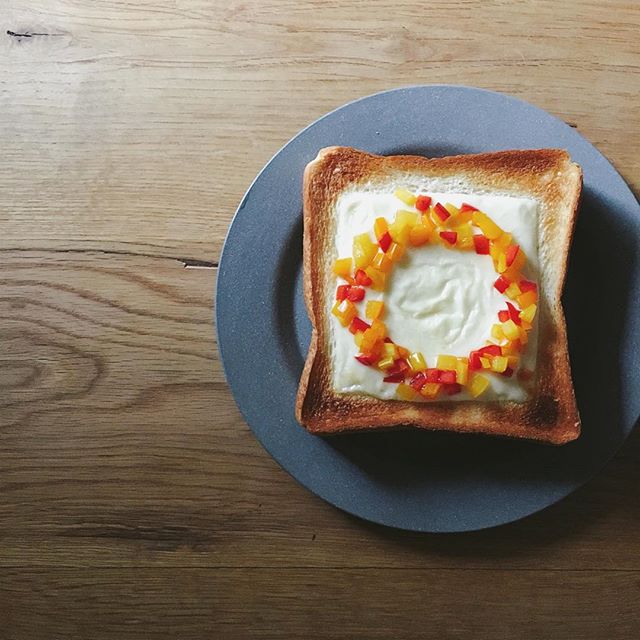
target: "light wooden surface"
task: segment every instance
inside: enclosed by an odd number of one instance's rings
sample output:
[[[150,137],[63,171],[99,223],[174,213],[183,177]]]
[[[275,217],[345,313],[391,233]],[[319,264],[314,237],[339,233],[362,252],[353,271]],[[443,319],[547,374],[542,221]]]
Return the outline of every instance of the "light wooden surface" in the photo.
[[[640,189],[639,139],[640,123],[640,11],[636,2],[527,2],[505,1],[402,2],[146,0],[135,1],[4,0],[0,14],[0,639],[64,638],[632,638],[640,634],[640,437],[635,434],[601,475],[559,505],[517,524],[464,536],[424,536],[383,529],[338,512],[301,488],[261,449],[242,420],[227,389],[218,358],[211,312],[218,256],[236,204],[259,169],[284,142],[310,121],[350,99],[387,88],[416,83],[463,83],[504,91],[533,102],[573,124],[608,156],[637,193]]]

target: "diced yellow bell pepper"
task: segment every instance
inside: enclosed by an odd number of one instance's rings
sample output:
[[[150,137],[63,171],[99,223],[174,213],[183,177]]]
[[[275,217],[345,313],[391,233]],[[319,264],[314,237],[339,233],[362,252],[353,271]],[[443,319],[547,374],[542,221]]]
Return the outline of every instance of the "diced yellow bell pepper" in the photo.
[[[457,361],[457,357],[452,355],[439,355],[437,358],[437,363],[436,365],[438,369],[449,370],[456,370]]]
[[[501,341],[505,339],[503,328],[501,324],[494,324],[491,329],[491,336],[496,339],[496,340]]]
[[[396,394],[400,399],[408,401],[413,400],[417,394],[411,386],[404,383],[400,383],[396,389]]]
[[[389,231],[394,241],[405,246],[408,242],[411,228],[420,222],[420,213],[403,210],[397,210],[394,222],[389,227]]]
[[[431,232],[429,228],[423,223],[419,223],[411,228],[409,235],[409,243],[413,246],[420,246],[428,242],[431,236]]]
[[[468,224],[462,224],[454,228],[457,234],[457,239],[456,246],[461,249],[469,249],[474,248],[473,233],[471,226],[467,223]]]
[[[441,388],[441,384],[437,383],[425,383],[421,389],[420,392],[421,395],[428,398],[432,398],[437,396]]]
[[[501,235],[496,238],[493,242],[497,247],[504,251],[512,242],[512,234],[504,231]]]
[[[383,291],[385,287],[386,283],[386,275],[387,274],[372,266],[370,266],[365,268],[365,272],[372,281],[371,288],[377,291]]]
[[[397,210],[394,222],[403,227],[406,226],[411,227],[419,223],[421,215],[419,213],[405,210]]]
[[[374,223],[374,234],[378,241],[388,230],[388,224],[385,218],[381,217],[377,217]]]
[[[336,259],[333,265],[333,273],[337,275],[346,279],[350,277],[352,272],[352,258],[342,258],[340,259]]]
[[[504,372],[507,368],[508,364],[508,359],[504,356],[494,356],[491,362],[491,370],[495,372],[500,373]]]
[[[372,241],[368,233],[363,233],[354,237],[353,244],[353,255],[356,268],[363,269],[369,265],[375,257],[378,250],[377,244]]]
[[[418,197],[412,193],[404,188],[397,188],[394,193],[395,196],[406,204],[410,206],[414,206]]]
[[[443,225],[443,222],[437,214],[433,206],[428,209],[428,217],[433,226],[435,230],[439,228]]]
[[[366,318],[370,320],[374,320],[378,318],[381,318],[384,312],[384,301],[371,300],[366,302],[365,314]]]
[[[356,346],[361,347],[363,341],[364,333],[364,332],[359,331],[354,334],[354,341],[356,345]]]
[[[534,290],[530,290],[521,294],[517,299],[518,304],[522,310],[529,306],[537,302],[537,294]]]
[[[487,215],[480,211],[474,211],[472,215],[472,223],[479,228],[485,236],[492,240],[498,238],[504,231],[487,216]]]
[[[454,205],[450,203],[446,203],[445,202],[444,207],[449,213],[451,217],[456,217],[458,216],[460,212],[459,208]]]
[[[398,358],[398,350],[397,346],[393,343],[383,343],[383,356],[393,358],[394,360]]]
[[[527,305],[520,313],[520,317],[524,322],[532,323],[536,315],[537,307],[535,304]]]
[[[393,262],[397,262],[401,259],[405,252],[405,245],[399,244],[393,241],[385,255]]]
[[[468,358],[457,358],[456,369],[456,375],[457,383],[462,385],[466,385],[468,381]]]
[[[504,292],[506,296],[513,300],[517,300],[517,297],[521,295],[521,290],[516,282],[511,282],[511,283]]]
[[[489,386],[489,381],[486,377],[479,374],[474,374],[471,378],[468,388],[469,392],[473,397],[477,397],[484,393]]]
[[[351,301],[346,300],[335,303],[332,309],[333,315],[337,317],[341,324],[346,327],[350,324],[357,314],[357,309]]]
[[[419,224],[423,224],[424,226],[428,228],[432,235],[435,232],[436,226],[430,216],[430,208],[422,214]]]
[[[507,268],[506,261],[506,255],[503,253],[499,253],[496,268],[497,272],[501,274],[505,272]]]
[[[375,256],[372,261],[371,266],[386,274],[392,269],[393,264],[391,259],[385,252],[379,251]]]
[[[424,357],[422,353],[418,352],[413,352],[408,357],[408,362],[410,367],[413,372],[421,371],[427,368],[426,362]]]
[[[491,360],[486,357],[482,356],[479,358],[483,369],[490,369],[491,367]]]
[[[390,368],[394,365],[395,360],[393,357],[389,356],[385,356],[380,360],[379,361],[377,365],[379,369],[384,371]]]
[[[515,340],[520,338],[519,328],[512,319],[510,319],[503,323],[502,324],[503,332],[505,336],[508,340]]]
[[[518,367],[520,359],[518,356],[514,355],[509,355],[508,357],[507,355],[508,366],[514,370]]]

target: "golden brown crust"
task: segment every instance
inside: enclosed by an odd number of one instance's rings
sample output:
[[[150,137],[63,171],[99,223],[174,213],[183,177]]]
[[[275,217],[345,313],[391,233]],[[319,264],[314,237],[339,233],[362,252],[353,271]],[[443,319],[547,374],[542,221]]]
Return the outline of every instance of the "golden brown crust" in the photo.
[[[304,205],[303,271],[305,302],[312,325],[312,339],[299,387],[296,405],[296,417],[311,433],[326,434],[410,425],[420,428],[482,433],[561,444],[577,438],[581,429],[571,378],[564,315],[561,304],[561,297],[582,183],[582,174],[578,165],[572,163],[566,151],[557,149],[521,150],[430,159],[416,156],[377,156],[345,147],[330,147],[320,151],[316,159],[306,166],[303,185]],[[393,182],[394,176],[411,173],[426,177],[462,180],[469,188],[536,198],[543,205],[539,239],[541,272],[540,324],[537,382],[532,399],[526,403],[504,402],[446,402],[418,403],[382,400],[364,395],[340,394],[333,391],[328,343],[329,321],[326,312],[327,278],[333,256],[332,205],[345,188],[378,181]]]

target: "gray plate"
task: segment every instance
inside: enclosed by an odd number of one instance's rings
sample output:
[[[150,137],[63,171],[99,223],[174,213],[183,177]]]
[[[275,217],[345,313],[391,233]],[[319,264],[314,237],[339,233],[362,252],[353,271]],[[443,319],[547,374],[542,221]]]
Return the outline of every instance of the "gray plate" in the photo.
[[[615,452],[632,429],[640,413],[640,325],[637,302],[640,297],[640,207],[629,188],[605,157],[571,127],[540,109],[506,95],[462,86],[419,86],[385,92],[357,100],[321,118],[293,138],[262,170],[241,202],[227,236],[219,268],[216,317],[220,351],[227,379],[243,416],[267,451],[298,481],[321,498],[361,518],[404,529],[435,532],[469,531],[497,525],[525,517],[563,498],[595,474]],[[583,168],[585,189],[573,246],[564,299],[575,388],[584,429],[579,440],[559,448],[476,436],[413,431],[348,435],[325,439],[307,434],[294,420],[295,395],[310,336],[310,325],[303,306],[301,278],[301,180],[304,167],[323,146],[345,145],[380,154],[417,154],[433,156],[523,148],[564,147]]]

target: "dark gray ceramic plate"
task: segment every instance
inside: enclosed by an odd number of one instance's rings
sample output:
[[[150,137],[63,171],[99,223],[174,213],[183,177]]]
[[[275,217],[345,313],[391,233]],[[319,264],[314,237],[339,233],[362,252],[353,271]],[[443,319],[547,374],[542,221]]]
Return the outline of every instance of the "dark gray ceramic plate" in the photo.
[[[219,268],[217,291],[217,325],[220,351],[228,381],[241,412],[263,446],[298,481],[323,499],[362,518],[395,527],[430,532],[468,531],[506,523],[534,513],[569,494],[596,473],[615,452],[632,429],[640,413],[640,321],[637,302],[640,297],[640,207],[629,188],[608,161],[575,130],[540,109],[506,95],[461,86],[418,86],[372,95],[339,108],[300,132],[264,167],[242,200],[227,236]],[[303,306],[301,282],[301,180],[304,167],[324,145],[345,145],[380,154],[418,154],[436,156],[520,148],[565,147],[584,170],[584,196],[576,230],[564,300],[575,387],[584,430],[579,440],[559,448],[481,437],[412,431],[350,435],[324,439],[307,434],[294,420],[294,401],[310,335],[310,325]]]

